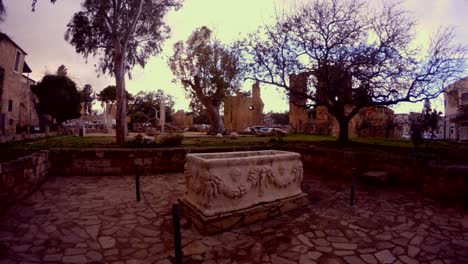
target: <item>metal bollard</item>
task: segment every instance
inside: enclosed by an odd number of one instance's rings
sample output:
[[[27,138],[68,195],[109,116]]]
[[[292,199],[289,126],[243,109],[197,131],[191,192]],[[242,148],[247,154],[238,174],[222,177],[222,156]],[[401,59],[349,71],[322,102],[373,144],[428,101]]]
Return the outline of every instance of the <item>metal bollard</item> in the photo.
[[[350,205],[351,207],[354,206],[355,191],[356,185],[356,168],[352,168],[352,181],[350,197]]]
[[[140,159],[135,159],[135,167],[136,169],[135,180],[136,194],[137,202],[140,202],[140,166],[141,162]]]
[[[180,209],[179,204],[173,204],[173,219],[174,239],[175,260],[175,264],[182,264],[182,247],[181,242],[180,221]]]

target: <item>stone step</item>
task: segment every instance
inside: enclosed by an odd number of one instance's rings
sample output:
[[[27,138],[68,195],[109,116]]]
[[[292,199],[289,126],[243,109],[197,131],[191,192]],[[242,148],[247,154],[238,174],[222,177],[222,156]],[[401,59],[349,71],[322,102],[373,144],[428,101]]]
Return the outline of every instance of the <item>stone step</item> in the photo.
[[[372,183],[384,184],[388,182],[389,178],[389,172],[387,171],[367,171],[361,175],[361,177],[364,181]]]

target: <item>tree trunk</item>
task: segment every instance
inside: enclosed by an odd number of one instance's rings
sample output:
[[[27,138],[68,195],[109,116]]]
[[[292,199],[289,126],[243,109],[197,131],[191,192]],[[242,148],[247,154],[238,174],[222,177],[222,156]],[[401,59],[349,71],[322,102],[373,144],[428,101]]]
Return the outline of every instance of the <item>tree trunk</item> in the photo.
[[[337,118],[339,125],[339,133],[338,142],[343,143],[345,143],[349,141],[349,134],[348,136],[349,130],[349,119],[348,119],[344,117],[340,118]]]
[[[223,121],[220,114],[219,113],[219,107],[214,106],[210,105],[212,106],[205,106],[209,115],[210,123],[211,125],[208,134],[213,135],[215,135],[219,133],[223,134],[227,133],[226,132]]]
[[[126,113],[126,107],[125,84],[125,79],[124,72],[122,51],[118,43],[115,48],[115,73],[114,71],[116,82],[116,143],[119,145],[124,145],[126,141],[127,132]]]

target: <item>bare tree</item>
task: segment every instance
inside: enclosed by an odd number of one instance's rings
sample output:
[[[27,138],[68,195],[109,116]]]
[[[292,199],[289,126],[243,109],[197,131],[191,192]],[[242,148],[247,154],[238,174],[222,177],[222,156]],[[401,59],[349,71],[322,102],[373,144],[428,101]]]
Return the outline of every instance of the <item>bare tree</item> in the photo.
[[[6,10],[2,0],[0,0],[0,22],[4,21],[3,20],[3,15],[5,14]]]
[[[170,30],[163,20],[164,15],[172,8],[179,8],[182,0],[86,0],[82,5],[82,10],[76,13],[67,26],[68,28],[65,37],[75,48],[77,52],[83,54],[84,57],[93,56],[100,56],[98,68],[102,73],[108,73],[116,78],[117,102],[116,127],[116,144],[125,144],[127,129],[126,121],[125,74],[129,74],[135,64],[145,65],[149,57],[160,52],[162,42],[168,37]]]
[[[430,41],[427,50],[417,47],[415,43],[415,21],[397,4],[386,5],[379,10],[372,10],[362,0],[314,0],[297,9],[295,13],[278,19],[276,24],[264,27],[245,41],[247,54],[250,59],[250,77],[261,82],[278,86],[286,90],[290,97],[304,108],[314,106],[324,106],[338,121],[340,129],[338,141],[348,142],[348,123],[364,106],[388,106],[404,102],[416,102],[437,97],[448,83],[459,77],[465,66],[466,47],[459,45],[453,45],[454,33],[452,29],[439,29]],[[292,81],[291,75],[298,76],[307,75],[307,90],[297,89],[297,84]]]
[[[3,0],[0,0],[0,22],[2,22],[4,18],[5,13],[6,15],[6,10],[5,6],[3,2]],[[34,12],[35,8],[36,4],[37,4],[37,0],[32,0],[32,9]],[[51,3],[55,3],[57,1],[55,0],[50,0]]]
[[[181,41],[174,44],[174,55],[170,58],[169,63],[171,69],[175,76],[175,82],[180,82],[186,90],[192,101],[191,105],[193,109],[202,108],[197,106],[201,105],[208,112],[211,125],[209,134],[225,133],[224,124],[219,112],[222,103],[225,97],[238,90],[239,84],[242,78],[243,70],[241,66],[238,49],[222,45],[217,39],[213,38],[211,30],[206,27],[201,27],[193,32],[185,44]]]

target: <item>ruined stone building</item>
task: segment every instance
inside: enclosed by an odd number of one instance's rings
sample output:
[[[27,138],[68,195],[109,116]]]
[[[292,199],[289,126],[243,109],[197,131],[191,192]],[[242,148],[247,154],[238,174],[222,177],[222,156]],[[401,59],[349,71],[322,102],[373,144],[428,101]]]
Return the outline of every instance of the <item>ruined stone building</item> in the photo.
[[[462,110],[468,111],[468,76],[450,85],[445,88],[444,98],[445,116],[444,126],[445,128],[445,138],[450,140],[459,141],[468,141],[468,113],[464,113]]]
[[[171,124],[176,127],[183,128],[188,128],[193,126],[193,114],[191,113],[186,113],[186,112],[182,110],[179,110],[177,111],[171,115],[172,117],[172,122]]]
[[[308,99],[298,96],[295,92],[303,93],[307,93],[307,84],[310,73],[304,72],[297,75],[293,74],[289,76],[291,90],[289,104],[289,117],[290,133],[306,133],[311,132],[310,111],[300,106],[304,105]]]
[[[26,52],[9,37],[5,34],[0,32],[0,136],[2,136],[29,131],[30,126],[39,126],[39,121],[35,107],[36,98],[29,87],[36,83],[26,75],[32,71],[25,61]]]
[[[310,109],[305,109],[300,106],[305,104],[307,99],[299,96],[295,91],[302,93],[307,92],[308,78],[314,73],[307,72],[303,73],[290,75],[290,87],[292,91],[290,93],[290,108],[289,113],[290,133],[308,133],[332,136],[338,136],[339,132],[339,125],[336,119],[330,114],[325,106],[320,106]],[[368,107],[362,109],[353,117],[349,123],[349,136],[354,137],[358,136],[365,137],[394,137],[393,127],[394,111],[386,107]],[[344,76],[345,84],[339,94],[337,100],[351,101],[352,95],[352,78]],[[321,81],[319,79],[316,92],[318,99],[323,101],[327,100],[324,89],[321,85]],[[351,111],[352,106],[347,106],[344,111]],[[338,76],[342,78],[340,71],[336,70]]]
[[[258,82],[253,84],[251,96],[247,93],[240,92],[233,96],[229,96],[225,98],[224,105],[224,122],[225,128],[229,131],[238,131],[250,126],[263,124],[263,112],[264,104],[261,98],[260,86]]]

